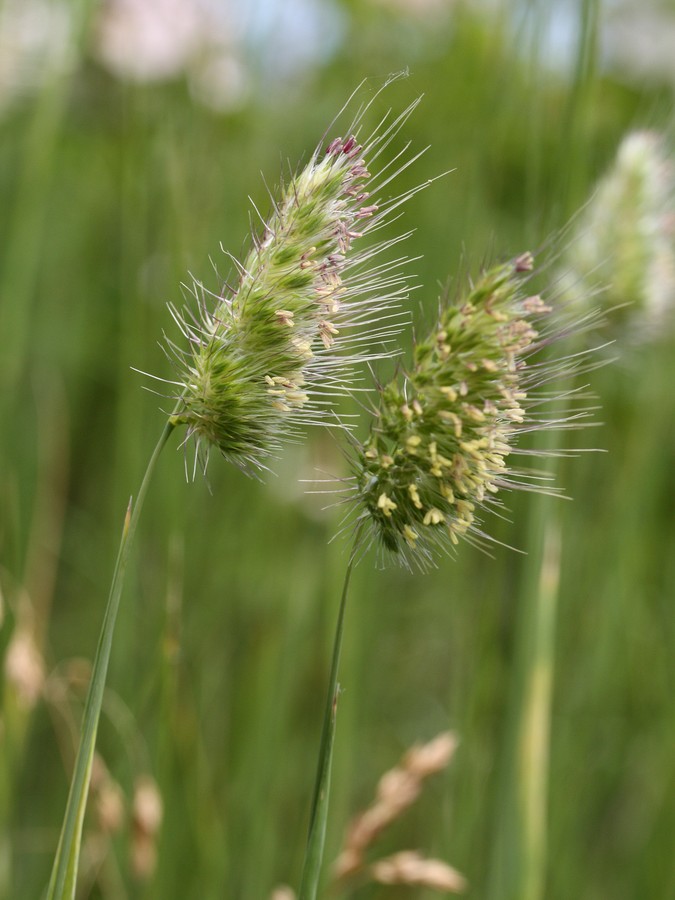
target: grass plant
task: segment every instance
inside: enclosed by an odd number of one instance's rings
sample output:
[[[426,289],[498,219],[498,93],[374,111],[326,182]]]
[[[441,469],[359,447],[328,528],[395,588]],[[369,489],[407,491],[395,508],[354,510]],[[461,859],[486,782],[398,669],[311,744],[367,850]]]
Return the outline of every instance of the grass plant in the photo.
[[[283,439],[298,437],[297,425],[320,422],[330,413],[330,399],[348,393],[357,374],[352,368],[384,354],[360,347],[377,345],[386,348],[396,331],[397,307],[408,283],[399,270],[405,259],[379,265],[372,261],[402,238],[371,244],[363,256],[352,258],[351,246],[371,228],[380,228],[387,217],[415,192],[376,203],[367,160],[376,160],[399,131],[415,104],[387,124],[388,113],[362,146],[357,137],[369,104],[359,111],[345,139],[338,137],[317,149],[309,163],[283,189],[246,259],[237,265],[239,279],[235,288],[224,287],[211,311],[195,284],[198,312],[170,310],[188,346],[186,351],[167,338],[167,345],[179,363],[176,404],[153,451],[135,502],[129,502],[84,710],[79,745],[59,843],[47,894],[48,900],[75,898],[83,827],[112,642],[131,546],[157,459],[176,427],[187,426],[187,440],[196,437],[193,474],[199,460],[205,471],[211,446],[244,471],[267,468],[266,459],[279,453]],[[352,561],[348,567],[335,647],[332,678],[301,896],[316,897],[325,832],[342,620]],[[376,190],[383,190],[401,170],[385,165]]]
[[[97,5],[78,4],[73,53],[60,77],[9,91],[15,50],[40,33],[38,16],[21,43],[8,41],[12,8],[33,9],[36,0],[0,4],[0,209],[0,380],[0,651],[2,682],[0,769],[0,897],[40,897],[49,879],[74,762],[93,650],[100,627],[99,591],[107,576],[129,492],[182,392],[178,385],[144,384],[171,395],[163,412],[143,395],[132,365],[179,382],[206,351],[202,303],[211,313],[229,297],[220,275],[188,286],[193,350],[171,375],[158,337],[167,324],[166,309],[186,271],[206,273],[215,241],[235,251],[250,227],[246,193],[285,159],[300,160],[360,79],[409,67],[413,78],[393,82],[367,113],[372,123],[426,95],[395,143],[430,150],[396,177],[396,196],[407,196],[405,253],[422,288],[407,301],[417,344],[439,319],[437,278],[453,273],[447,296],[459,296],[474,275],[563,229],[568,242],[629,134],[659,134],[659,153],[671,160],[673,88],[654,47],[636,75],[636,45],[613,30],[626,12],[592,0],[563,5],[508,1],[500,5],[343,2],[308,4],[303,33],[288,37],[288,20],[262,3],[217,46],[225,60],[194,51],[187,70],[149,77],[107,68],[99,49]],[[670,900],[675,891],[673,778],[673,465],[673,332],[667,316],[643,329],[637,306],[626,306],[598,339],[617,362],[583,377],[602,404],[601,427],[575,435],[575,446],[609,451],[556,461],[556,481],[574,501],[511,491],[509,521],[490,516],[491,559],[465,542],[453,558],[421,575],[396,567],[378,570],[371,550],[351,573],[338,676],[340,688],[323,859],[336,859],[355,810],[369,808],[372,786],[408,746],[449,729],[461,737],[461,750],[401,817],[380,833],[367,861],[397,859],[399,873],[420,863],[399,853],[418,848],[424,859],[449,861],[466,877],[469,897],[604,900]],[[275,884],[301,885],[319,730],[330,673],[337,604],[349,550],[334,536],[341,513],[296,485],[316,478],[353,476],[330,431],[312,427],[300,443],[288,442],[271,478],[250,459],[239,468],[263,472],[267,485],[212,460],[206,480],[184,481],[185,450],[162,452],[129,558],[98,726],[94,776],[80,851],[80,894],[102,900],[269,896]],[[387,884],[357,877],[338,886],[342,897],[433,896],[430,886]],[[329,398],[354,429],[352,447],[367,449],[369,404],[358,395]],[[383,385],[414,375],[413,337],[404,331],[394,341],[410,364],[405,372],[385,358],[375,370]],[[605,251],[589,270],[590,314],[610,296]],[[208,107],[194,77],[217,71],[229,93]],[[385,221],[350,247],[355,254],[401,233]],[[662,243],[667,248],[670,189],[662,190]],[[454,173],[425,192],[414,189],[450,167]],[[561,269],[546,269],[554,307]],[[271,200],[262,186],[252,200],[264,215]],[[518,448],[537,449],[537,435],[521,434]],[[311,398],[307,418],[331,420]],[[135,58],[150,71],[152,45]],[[325,864],[317,893],[322,896],[331,877]],[[247,263],[257,247],[247,244],[236,258]],[[559,559],[543,554],[552,534]],[[294,178],[285,173],[277,205]],[[330,353],[317,333],[316,355]],[[393,245],[381,262],[403,255]],[[284,59],[285,45],[304,50]]]

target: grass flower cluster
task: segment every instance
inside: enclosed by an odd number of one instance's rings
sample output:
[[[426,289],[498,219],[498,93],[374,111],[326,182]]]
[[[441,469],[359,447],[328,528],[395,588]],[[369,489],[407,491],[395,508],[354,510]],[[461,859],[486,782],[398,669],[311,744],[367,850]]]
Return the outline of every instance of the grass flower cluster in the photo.
[[[429,562],[434,548],[456,545],[461,537],[485,538],[480,526],[479,508],[488,505],[502,488],[527,485],[507,463],[519,433],[545,424],[533,418],[531,388],[547,378],[539,367],[530,367],[527,360],[540,341],[537,323],[551,311],[538,296],[529,296],[524,289],[534,261],[529,253],[484,272],[461,301],[444,306],[429,338],[416,344],[411,370],[380,389],[380,400],[368,438],[354,450],[352,490],[360,519],[367,521],[385,548],[405,560],[416,558],[422,564]]]
[[[664,136],[652,131],[635,131],[626,135],[620,145],[612,167],[600,182],[580,218],[564,258],[565,270],[560,278],[570,299],[582,305],[602,287],[603,305],[622,318],[630,316],[631,322],[639,324],[641,331],[651,331],[662,326],[666,317],[675,305],[675,171]]]
[[[353,388],[355,372],[362,361],[388,354],[388,345],[401,326],[398,307],[408,288],[403,258],[381,266],[372,260],[406,235],[370,244],[355,253],[354,244],[376,229],[410,194],[380,201],[373,192],[382,190],[412,159],[396,164],[405,150],[374,176],[372,165],[414,109],[416,102],[390,123],[385,120],[362,144],[357,138],[362,110],[346,138],[336,137],[323,149],[317,149],[307,165],[284,186],[269,218],[245,259],[237,265],[239,275],[236,289],[225,288],[210,311],[202,300],[199,315],[171,310],[190,347],[188,352],[168,342],[180,365],[179,407],[172,420],[188,427],[188,435],[196,438],[206,461],[209,447],[216,446],[227,459],[247,471],[265,467],[266,459],[278,452],[282,439],[294,436],[298,425],[327,420],[336,397]],[[203,297],[203,289],[196,284],[195,294]]]

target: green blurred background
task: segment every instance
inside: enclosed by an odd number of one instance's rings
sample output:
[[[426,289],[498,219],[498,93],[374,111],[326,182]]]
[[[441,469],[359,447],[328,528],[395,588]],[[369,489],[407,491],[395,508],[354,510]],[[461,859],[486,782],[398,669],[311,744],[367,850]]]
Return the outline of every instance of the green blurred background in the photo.
[[[173,328],[165,303],[179,303],[190,272],[214,289],[229,270],[219,245],[238,255],[249,239],[251,199],[267,210],[266,187],[308,155],[352,90],[366,77],[368,90],[407,66],[411,76],[390,86],[376,107],[400,109],[425,94],[402,136],[427,153],[397,181],[399,191],[451,168],[455,170],[407,203],[403,227],[416,229],[406,247],[421,286],[409,303],[418,328],[433,319],[441,284],[457,284],[484,261],[538,248],[567,223],[610,161],[624,132],[637,127],[672,129],[675,11],[673,4],[418,0],[264,0],[250,2],[48,2],[5,0],[0,6],[0,564],[3,676],[0,897],[39,897],[47,881],[65,802],[89,660],[93,656],[124,510],[162,426],[162,400],[143,390],[150,382],[130,368],[172,377],[158,340]],[[645,347],[621,336],[609,352],[617,361],[588,378],[603,407],[600,427],[577,434],[573,445],[610,451],[563,461],[558,478],[574,502],[509,497],[513,522],[491,522],[490,532],[527,555],[496,546],[491,559],[466,544],[428,575],[378,569],[374,552],[356,569],[346,627],[327,857],[335,858],[348,817],[370,800],[377,779],[411,743],[452,727],[462,739],[453,764],[379,846],[379,855],[409,846],[448,860],[469,878],[469,897],[525,900],[514,869],[513,730],[522,689],[520,674],[544,530],[560,527],[561,553],[552,708],[545,879],[536,896],[560,900],[664,900],[675,896],[675,669],[675,503],[675,344],[672,333]],[[186,481],[181,450],[167,449],[151,487],[117,628],[99,741],[100,756],[126,801],[120,826],[106,832],[94,790],[82,856],[82,898],[265,898],[277,883],[298,885],[333,631],[348,542],[335,540],[341,514],[297,483],[320,470],[341,474],[344,458],[330,435],[316,432],[285,453],[276,477],[261,485],[213,457],[207,480]],[[151,840],[145,876],[130,808],[134,785],[141,774],[156,780],[165,810],[162,828]],[[428,896],[422,891],[363,886],[346,893],[359,897]]]

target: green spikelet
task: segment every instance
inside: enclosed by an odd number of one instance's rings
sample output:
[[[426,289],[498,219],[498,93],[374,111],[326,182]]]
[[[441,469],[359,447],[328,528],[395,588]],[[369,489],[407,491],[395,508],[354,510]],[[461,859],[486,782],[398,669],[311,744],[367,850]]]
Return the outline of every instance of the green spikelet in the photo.
[[[324,150],[317,150],[307,165],[283,187],[263,230],[238,268],[238,283],[233,290],[224,289],[212,305],[199,285],[194,286],[200,314],[171,310],[191,349],[187,352],[170,342],[170,347],[180,364],[179,394],[181,408],[173,420],[188,427],[188,437],[195,437],[205,465],[209,448],[216,447],[228,460],[248,471],[266,467],[269,457],[277,454],[283,441],[296,435],[300,425],[329,421],[336,396],[348,392],[361,362],[397,352],[391,340],[400,331],[400,300],[407,295],[407,277],[401,272],[406,258],[395,260],[388,266],[374,264],[374,258],[407,235],[402,235],[357,249],[368,231],[381,227],[390,212],[411,195],[380,199],[376,194],[395,177],[396,171],[378,179],[368,160],[378,157],[412,112],[416,102],[390,123],[385,123],[361,144],[357,138],[363,110],[353,124],[348,138],[334,138]],[[398,170],[413,162],[408,158]]]
[[[538,296],[529,296],[522,290],[533,261],[528,253],[509,263],[494,267],[481,276],[462,301],[445,307],[428,339],[417,344],[411,369],[403,378],[394,380],[381,390],[380,401],[368,439],[355,449],[354,460],[355,495],[360,517],[369,519],[373,532],[386,549],[406,560],[413,557],[423,564],[431,560],[434,547],[448,549],[464,536],[485,537],[479,527],[479,509],[491,503],[502,488],[518,486],[518,473],[510,468],[508,460],[519,432],[548,424],[530,416],[531,387],[547,379],[541,369],[530,370],[526,361],[540,339],[536,323],[551,311]]]

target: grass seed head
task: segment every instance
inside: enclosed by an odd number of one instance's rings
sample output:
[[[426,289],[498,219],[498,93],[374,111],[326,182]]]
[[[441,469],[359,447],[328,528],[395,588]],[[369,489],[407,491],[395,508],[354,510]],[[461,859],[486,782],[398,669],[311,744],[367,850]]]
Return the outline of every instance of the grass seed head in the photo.
[[[132,867],[136,877],[142,881],[151,877],[156,868],[158,839],[163,817],[163,800],[155,780],[150,775],[141,775],[136,780],[133,797],[132,812],[133,832],[131,850]]]
[[[403,757],[399,764],[382,775],[378,783],[374,802],[354,818],[348,827],[343,847],[334,867],[334,875],[337,880],[346,879],[363,870],[365,863],[365,854],[383,831],[401,817],[418,799],[426,779],[446,768],[451,760],[457,745],[457,739],[453,732],[443,732],[426,744],[413,746]]]
[[[441,892],[460,893],[467,889],[467,881],[456,869],[441,860],[425,858],[416,851],[403,851],[377,861],[370,868],[371,877],[376,882],[387,885],[403,885],[424,887]]]
[[[443,307],[433,331],[415,346],[412,369],[381,388],[380,400],[368,438],[353,453],[353,492],[360,520],[366,518],[383,547],[408,564],[412,558],[423,565],[431,560],[434,548],[452,548],[462,537],[485,538],[479,527],[479,510],[495,502],[495,495],[505,487],[526,486],[508,461],[520,432],[561,424],[544,420],[531,410],[537,399],[532,389],[553,377],[541,365],[529,366],[530,356],[544,341],[538,325],[552,310],[537,296],[529,296],[525,289],[534,261],[529,253],[518,258],[487,270],[457,302]]]
[[[31,711],[38,701],[43,690],[45,679],[45,669],[44,660],[35,640],[31,629],[22,624],[16,628],[7,646],[4,662],[4,672],[6,688],[14,692],[17,704],[25,711]]]
[[[372,164],[403,125],[416,103],[392,121],[386,116],[374,133],[361,141],[363,109],[345,137],[336,137],[316,151],[308,163],[283,186],[263,229],[239,267],[237,288],[224,290],[209,310],[200,287],[194,288],[201,307],[199,316],[171,311],[190,345],[190,352],[171,346],[180,363],[179,393],[182,408],[173,421],[185,425],[204,451],[216,446],[226,458],[246,470],[265,467],[266,459],[277,452],[282,441],[295,435],[298,425],[329,420],[335,398],[353,388],[354,370],[365,360],[392,354],[391,341],[400,328],[399,304],[409,289],[401,258],[386,266],[376,264],[373,258],[401,240],[401,236],[355,250],[369,231],[379,229],[391,211],[407,198],[381,198],[379,193],[396,174],[374,171]]]
[[[600,182],[580,218],[563,261],[566,269],[562,277],[564,292],[571,301],[583,304],[602,287],[603,304],[617,321],[629,319],[638,331],[647,334],[662,326],[675,307],[675,168],[669,156],[665,139],[658,132],[636,131],[628,134],[621,143],[612,167]]]

